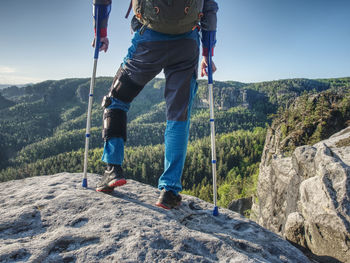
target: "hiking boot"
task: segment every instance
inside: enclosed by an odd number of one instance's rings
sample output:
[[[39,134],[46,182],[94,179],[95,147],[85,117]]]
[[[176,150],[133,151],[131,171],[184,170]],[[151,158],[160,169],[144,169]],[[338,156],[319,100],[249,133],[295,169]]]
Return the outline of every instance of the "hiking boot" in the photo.
[[[103,176],[100,181],[97,185],[96,187],[96,191],[101,192],[112,192],[115,187],[124,185],[126,182],[125,178],[124,178],[122,169],[120,165],[108,165],[106,170]]]
[[[165,209],[172,209],[177,207],[181,205],[181,201],[182,199],[180,195],[176,195],[175,193],[171,191],[167,191],[164,189],[162,189],[158,200],[156,204],[156,205]]]

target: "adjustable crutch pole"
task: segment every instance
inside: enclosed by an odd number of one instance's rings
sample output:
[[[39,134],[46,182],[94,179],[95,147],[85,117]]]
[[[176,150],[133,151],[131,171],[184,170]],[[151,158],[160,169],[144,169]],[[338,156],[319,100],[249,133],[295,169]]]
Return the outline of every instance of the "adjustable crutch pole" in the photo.
[[[82,186],[86,188],[88,187],[87,178],[88,157],[89,143],[90,134],[91,122],[91,116],[93,100],[93,93],[95,85],[96,74],[98,58],[99,54],[100,42],[100,20],[99,16],[100,14],[99,10],[100,6],[96,5],[95,7],[94,5],[94,15],[96,26],[96,30],[95,47],[94,51],[93,70],[91,79],[90,84],[89,99],[88,106],[87,119],[86,126],[85,143],[84,164],[83,177]]]
[[[212,166],[213,188],[213,200],[214,206],[213,215],[216,216],[218,215],[217,198],[217,185],[216,164],[216,156],[215,135],[214,110],[213,88],[213,82],[212,61],[212,54],[213,46],[210,46],[215,43],[215,39],[209,39],[208,65],[208,89],[209,95],[210,115],[210,119],[211,141],[211,148],[212,162],[211,160]],[[214,38],[215,36],[216,35],[210,34],[209,33],[209,38]]]

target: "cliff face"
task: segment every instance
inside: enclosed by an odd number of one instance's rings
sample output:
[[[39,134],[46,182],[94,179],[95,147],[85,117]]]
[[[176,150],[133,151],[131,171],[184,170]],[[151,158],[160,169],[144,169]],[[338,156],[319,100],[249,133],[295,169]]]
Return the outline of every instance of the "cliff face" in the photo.
[[[110,195],[98,193],[92,188],[82,189],[81,184],[82,174],[61,173],[56,175],[28,178],[23,180],[11,181],[0,184],[0,262],[7,262],[192,262],[296,262],[305,263],[309,260],[298,250],[282,238],[234,212],[221,208],[217,217],[212,216],[213,205],[190,196],[183,196],[183,202],[179,209],[168,211],[155,206],[159,191],[153,187],[130,180],[125,186],[118,188]],[[92,187],[98,179],[98,175],[88,174],[89,183]]]
[[[247,101],[246,90],[242,90],[238,88],[234,87],[226,87],[222,88],[218,88],[215,90],[216,94],[215,99],[215,107],[222,110],[226,110],[232,107],[233,107],[245,104]],[[197,108],[209,108],[209,102],[206,93],[204,97],[198,97],[194,105]]]
[[[246,108],[254,108],[255,104],[258,103],[269,105],[268,98],[266,94],[250,89],[241,88],[237,87],[223,87],[221,88],[217,88],[214,90],[215,96],[214,101],[215,99],[215,107],[221,110],[227,110],[233,107],[240,106]],[[199,97],[195,102],[194,107],[199,108],[209,108],[209,102],[207,98],[207,93],[205,96]]]
[[[258,200],[254,200],[251,218],[264,227],[285,237],[293,243],[311,251],[320,262],[350,262],[350,127],[335,134],[328,139],[311,146],[301,146],[295,149],[290,157],[284,157],[280,148],[281,140],[281,131],[280,126],[273,126],[268,132],[261,162],[257,194]]]

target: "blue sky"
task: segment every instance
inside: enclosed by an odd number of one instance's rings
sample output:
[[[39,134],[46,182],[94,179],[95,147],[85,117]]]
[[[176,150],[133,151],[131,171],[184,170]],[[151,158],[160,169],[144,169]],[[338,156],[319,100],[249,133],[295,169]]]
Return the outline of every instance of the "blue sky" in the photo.
[[[219,4],[217,42],[214,59],[218,69],[213,79],[222,80],[232,80],[244,82],[252,82],[291,78],[325,78],[350,76],[350,0],[218,0]],[[92,18],[92,0],[1,0],[0,17],[0,84],[17,84],[75,77],[90,77],[92,72],[93,52],[91,45],[93,35]],[[97,76],[113,76],[117,70],[129,47],[131,38],[130,21],[124,18],[130,0],[114,0],[109,23],[108,34],[110,41],[109,51],[100,55],[97,71]]]

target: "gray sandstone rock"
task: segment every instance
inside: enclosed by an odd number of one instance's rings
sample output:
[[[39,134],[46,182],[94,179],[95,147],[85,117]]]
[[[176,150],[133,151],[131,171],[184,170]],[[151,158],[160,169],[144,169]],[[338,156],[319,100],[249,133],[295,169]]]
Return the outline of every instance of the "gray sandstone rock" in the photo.
[[[308,262],[307,258],[298,250],[282,238],[234,212],[222,208],[218,217],[212,216],[213,205],[191,196],[183,196],[183,202],[179,209],[168,211],[154,206],[159,193],[158,189],[131,180],[124,186],[117,189],[110,195],[96,192],[93,188],[83,189],[81,185],[82,174],[61,173],[56,175],[36,177],[2,183],[0,185],[0,262],[199,262]],[[90,187],[99,179],[97,175],[88,174]]]
[[[307,248],[306,240],[305,238],[305,234],[304,223],[305,221],[301,214],[297,212],[296,212],[289,214],[287,220],[285,224],[285,230],[284,234],[285,238],[295,244],[297,244],[303,247]]]
[[[285,237],[292,242],[311,250],[321,262],[350,262],[350,127],[313,146],[301,146],[294,151],[292,157],[285,157],[278,150],[279,139],[272,134],[279,132],[268,132],[268,134],[260,167],[258,186],[258,194],[259,203],[255,202],[253,205],[251,218],[266,228]]]
[[[228,209],[229,209],[236,212],[241,213],[239,214],[244,215],[245,211],[250,210],[252,206],[252,197],[249,197],[245,198],[241,198],[233,201],[229,204]]]

